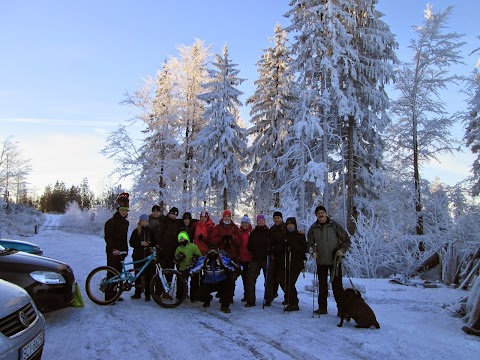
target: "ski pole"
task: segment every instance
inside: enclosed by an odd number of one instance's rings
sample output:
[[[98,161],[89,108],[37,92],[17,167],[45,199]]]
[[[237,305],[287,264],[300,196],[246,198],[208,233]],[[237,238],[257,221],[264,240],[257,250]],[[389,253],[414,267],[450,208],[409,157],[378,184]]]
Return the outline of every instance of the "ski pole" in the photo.
[[[265,277],[264,294],[262,309],[266,308],[265,307],[267,291],[268,283],[268,276],[270,264],[270,255],[267,255],[266,264]]]
[[[289,247],[289,252],[288,269],[288,285],[287,289],[288,293],[288,304],[289,302],[288,308],[288,312],[290,312],[290,297],[291,287],[290,289],[291,283],[291,250]]]

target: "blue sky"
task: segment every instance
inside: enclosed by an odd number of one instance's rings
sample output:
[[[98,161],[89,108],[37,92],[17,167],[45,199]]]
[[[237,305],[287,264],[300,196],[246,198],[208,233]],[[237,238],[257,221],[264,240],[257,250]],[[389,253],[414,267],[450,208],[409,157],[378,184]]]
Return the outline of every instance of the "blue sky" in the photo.
[[[45,186],[59,180],[65,182],[67,186],[80,184],[83,177],[87,177],[91,186],[96,192],[116,179],[109,176],[114,164],[99,153],[105,144],[107,134],[134,116],[131,109],[121,104],[126,92],[132,93],[141,87],[145,77],[152,76],[167,58],[178,55],[177,45],[192,45],[196,37],[213,46],[213,52],[220,52],[224,44],[228,45],[231,57],[240,70],[240,77],[247,79],[240,89],[245,93],[244,99],[253,93],[253,83],[257,78],[256,63],[269,42],[276,22],[287,25],[290,21],[282,16],[289,9],[288,1],[274,0],[245,0],[236,2],[223,0],[185,1],[60,1],[1,1],[0,24],[0,43],[3,51],[0,61],[0,141],[12,135],[32,165],[31,187],[37,196],[42,193]],[[400,45],[398,54],[401,60],[408,60],[408,44],[413,34],[410,26],[421,23],[426,1],[414,0],[380,0],[378,8],[385,13],[384,19],[390,26]],[[450,24],[455,31],[466,34],[465,54],[480,46],[476,36],[480,34],[475,20],[480,12],[480,3],[476,0],[453,1],[430,1],[438,9],[444,9],[449,5],[457,2]],[[442,158],[442,164],[433,164],[424,168],[425,175],[432,180],[437,175],[445,183],[454,184],[467,176],[473,157],[466,152],[455,156]],[[462,109],[461,97],[452,90],[446,99],[452,110]],[[471,56],[465,59],[466,65],[458,68],[457,72],[467,74],[473,70],[478,56]],[[248,108],[241,113],[248,119]],[[461,125],[454,130],[461,136]]]

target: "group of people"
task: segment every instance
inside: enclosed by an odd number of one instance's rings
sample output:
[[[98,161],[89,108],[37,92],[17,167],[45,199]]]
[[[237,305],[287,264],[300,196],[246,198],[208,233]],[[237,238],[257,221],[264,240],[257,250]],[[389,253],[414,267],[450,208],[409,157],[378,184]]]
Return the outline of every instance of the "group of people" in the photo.
[[[262,305],[269,307],[277,296],[279,287],[283,290],[284,296],[282,303],[285,311],[299,311],[299,301],[295,284],[305,265],[306,255],[309,251],[316,260],[319,289],[317,314],[327,314],[328,274],[332,282],[332,289],[336,302],[343,292],[341,266],[337,266],[339,260],[350,247],[350,239],[343,227],[327,216],[326,208],[320,205],[315,209],[316,221],[309,229],[306,235],[298,229],[296,217],[288,217],[284,222],[282,213],[278,211],[273,213],[273,226],[267,227],[267,220],[263,214],[257,214],[255,227],[247,214],[242,217],[239,226],[233,222],[230,210],[224,210],[218,224],[214,224],[207,211],[200,213],[199,219],[193,219],[191,213],[186,212],[178,220],[179,210],[173,206],[164,217],[158,205],[154,205],[150,215],[144,214],[140,215],[137,224],[130,237],[129,243],[133,250],[133,261],[140,260],[148,256],[153,246],[157,247],[157,261],[165,268],[176,268],[186,279],[190,278],[190,301],[202,301],[204,307],[209,307],[213,298],[212,293],[216,292],[221,304],[221,311],[229,313],[235,290],[236,278],[241,277],[244,291],[242,300],[247,308],[257,306],[256,281],[261,271],[263,271],[265,283]],[[105,233],[107,264],[121,271],[121,264],[128,251],[128,194],[124,193],[117,198],[118,207],[113,217],[105,223]],[[145,301],[150,301],[149,283],[155,272],[153,264],[137,281],[132,299],[140,299],[143,292]],[[113,295],[106,293],[106,298]]]

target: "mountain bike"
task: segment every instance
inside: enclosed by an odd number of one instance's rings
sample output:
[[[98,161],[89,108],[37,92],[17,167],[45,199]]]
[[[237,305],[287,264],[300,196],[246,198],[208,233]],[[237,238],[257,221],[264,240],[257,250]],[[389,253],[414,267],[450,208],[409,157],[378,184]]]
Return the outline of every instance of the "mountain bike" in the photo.
[[[92,270],[87,277],[85,286],[87,294],[91,301],[100,305],[107,305],[115,302],[119,298],[123,291],[128,291],[134,286],[136,281],[153,261],[155,263],[156,273],[152,278],[150,284],[145,284],[150,287],[150,292],[152,297],[157,304],[165,308],[171,308],[179,306],[185,299],[187,294],[187,282],[179,271],[172,269],[163,269],[160,264],[155,261],[156,257],[156,248],[152,246],[150,255],[143,259],[135,261],[129,262],[122,261],[122,273],[110,266],[101,266]],[[128,265],[140,264],[145,263],[135,274],[135,269],[127,269]],[[111,296],[106,297],[107,291]]]

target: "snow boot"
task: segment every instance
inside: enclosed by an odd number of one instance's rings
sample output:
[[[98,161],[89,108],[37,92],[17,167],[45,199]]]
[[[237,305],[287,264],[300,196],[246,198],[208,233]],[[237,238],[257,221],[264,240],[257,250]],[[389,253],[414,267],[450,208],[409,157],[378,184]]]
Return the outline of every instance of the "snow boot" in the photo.
[[[136,288],[135,291],[135,293],[130,297],[133,299],[140,299],[141,297],[142,290],[140,288]]]
[[[231,312],[228,305],[222,305],[220,309],[221,311],[225,313],[229,313]]]
[[[462,330],[466,333],[470,335],[480,336],[480,316],[471,327],[467,325],[462,327]]]

